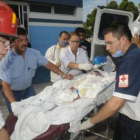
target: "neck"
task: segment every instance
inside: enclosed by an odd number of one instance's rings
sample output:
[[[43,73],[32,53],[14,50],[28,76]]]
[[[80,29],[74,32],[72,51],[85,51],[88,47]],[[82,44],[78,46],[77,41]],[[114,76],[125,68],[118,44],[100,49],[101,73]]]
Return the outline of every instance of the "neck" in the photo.
[[[123,53],[124,55],[125,53],[130,47],[132,43],[131,42],[127,42],[124,46],[122,51]]]

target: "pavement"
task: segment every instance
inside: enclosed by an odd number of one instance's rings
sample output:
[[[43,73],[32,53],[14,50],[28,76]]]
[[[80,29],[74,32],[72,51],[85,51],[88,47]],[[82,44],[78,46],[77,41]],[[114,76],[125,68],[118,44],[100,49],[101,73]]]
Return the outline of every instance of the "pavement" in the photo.
[[[6,120],[6,119],[9,114],[8,109],[7,109],[5,101],[1,92],[0,90],[0,110],[2,111],[4,119]],[[106,121],[96,126],[94,131],[98,132],[97,133],[105,135],[106,131],[105,132],[106,128],[106,122],[108,121]],[[104,138],[97,136],[94,134],[90,134],[86,132],[85,133],[84,140],[106,140],[106,138]],[[33,85],[35,89],[36,93],[38,93],[42,91],[45,87],[50,85],[53,83],[44,83],[40,84],[37,84]],[[110,137],[112,137],[113,133],[113,132],[111,129]],[[107,139],[110,140],[112,139]],[[80,138],[79,140],[81,140]]]

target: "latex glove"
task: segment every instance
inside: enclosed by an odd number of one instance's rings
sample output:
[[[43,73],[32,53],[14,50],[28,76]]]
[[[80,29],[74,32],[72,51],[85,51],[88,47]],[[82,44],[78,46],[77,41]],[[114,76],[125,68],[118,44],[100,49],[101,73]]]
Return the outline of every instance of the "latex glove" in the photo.
[[[93,65],[91,64],[79,64],[79,69],[86,70],[91,70],[93,67]]]
[[[3,118],[1,110],[0,113],[0,130],[4,127],[5,123],[4,119]]]
[[[79,130],[85,130],[94,126],[96,124],[92,124],[90,121],[90,119],[88,119],[88,120],[84,122],[79,126]]]

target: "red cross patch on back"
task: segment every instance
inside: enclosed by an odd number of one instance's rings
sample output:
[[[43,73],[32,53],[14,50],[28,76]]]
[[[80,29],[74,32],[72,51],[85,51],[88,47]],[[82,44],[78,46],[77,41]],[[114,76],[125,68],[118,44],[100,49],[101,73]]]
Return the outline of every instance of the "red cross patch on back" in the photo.
[[[129,75],[127,74],[125,75],[120,75],[119,78],[119,83],[118,87],[122,88],[130,86],[129,85]]]

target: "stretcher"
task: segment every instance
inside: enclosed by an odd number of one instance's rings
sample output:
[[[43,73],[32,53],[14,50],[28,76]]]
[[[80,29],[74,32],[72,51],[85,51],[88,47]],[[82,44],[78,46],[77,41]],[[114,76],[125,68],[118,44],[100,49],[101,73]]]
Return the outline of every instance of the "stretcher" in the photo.
[[[67,139],[77,140],[75,139],[83,140],[84,138],[83,132],[73,133],[71,128],[70,130],[71,125],[70,123],[63,123],[65,124],[54,125],[50,125],[50,127],[43,133],[33,139],[34,140],[58,140],[62,139],[69,140]],[[81,120],[86,116],[92,111],[94,110],[96,113],[97,109],[97,106],[103,103],[104,103],[110,98],[113,91],[113,86],[114,80],[109,83],[108,84],[102,91],[100,91],[96,97],[97,98],[91,99],[92,103],[92,104],[83,110],[82,111],[85,116],[82,115],[79,119]],[[15,127],[17,121],[17,117],[16,117],[12,114],[10,114],[7,119],[5,127],[9,134],[11,135]],[[68,136],[68,132],[69,134],[69,139]],[[85,89],[84,90],[85,92]],[[70,134],[69,132],[70,131]]]

